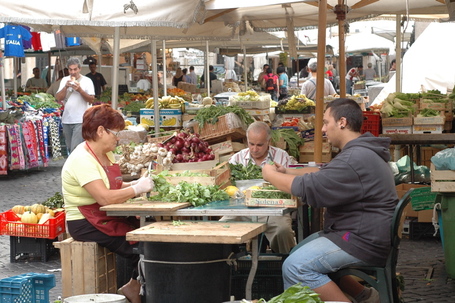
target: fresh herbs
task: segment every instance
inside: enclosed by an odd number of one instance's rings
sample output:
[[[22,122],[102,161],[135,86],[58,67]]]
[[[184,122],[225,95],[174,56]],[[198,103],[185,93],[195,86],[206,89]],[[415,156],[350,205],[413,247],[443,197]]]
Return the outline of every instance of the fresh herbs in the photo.
[[[309,303],[324,303],[319,297],[319,295],[307,286],[303,286],[299,283],[292,286],[287,289],[281,294],[273,298],[268,301],[262,299],[257,303],[286,303],[290,302]]]
[[[278,129],[272,130],[271,137],[272,135],[272,140],[273,142],[277,142],[282,138],[284,139],[288,146],[289,155],[294,157],[294,158],[298,159],[300,154],[299,147],[301,145],[305,142],[304,141],[293,129],[287,128],[281,128],[283,129]]]
[[[287,193],[278,190],[276,187],[272,186],[266,186],[264,187],[263,187],[259,190],[253,190],[251,196],[252,198],[273,199],[291,199],[291,195]]]
[[[47,206],[47,207],[52,209],[61,208],[63,207],[64,201],[62,194],[60,192],[56,192],[53,196],[49,198],[45,201],[41,203],[42,205]]]
[[[191,183],[184,181],[179,182],[176,186],[174,186],[167,182],[164,176],[158,175],[152,175],[155,185],[154,191],[158,193],[157,195],[150,196],[149,200],[152,201],[175,202],[188,202],[195,206],[200,206],[215,201],[229,200],[229,195],[224,190],[220,190],[219,186],[213,185],[202,185],[198,183]]]
[[[218,121],[218,117],[219,117],[231,112],[235,114],[239,117],[241,121],[248,125],[254,122],[254,120],[251,115],[246,112],[246,110],[238,106],[213,106],[200,109],[194,119],[199,122],[200,127],[203,127],[207,123],[214,124]]]
[[[259,166],[252,163],[249,163],[249,164],[245,166],[242,164],[231,164],[230,162],[229,167],[231,172],[231,176],[230,180],[234,185],[236,180],[241,180],[262,179],[262,168]]]

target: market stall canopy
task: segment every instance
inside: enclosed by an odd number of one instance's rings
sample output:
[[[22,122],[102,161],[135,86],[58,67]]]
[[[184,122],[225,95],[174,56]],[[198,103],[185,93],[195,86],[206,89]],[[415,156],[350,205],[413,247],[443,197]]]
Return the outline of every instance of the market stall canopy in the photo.
[[[351,54],[358,54],[364,52],[370,52],[373,50],[384,51],[388,52],[390,48],[392,48],[394,44],[393,42],[387,39],[374,34],[364,33],[358,33],[354,34],[346,35],[345,40],[345,52]],[[334,53],[338,55],[338,36],[333,38],[327,39],[326,44],[330,45],[334,47]]]
[[[445,93],[453,88],[455,84],[455,63],[451,52],[455,47],[455,42],[451,39],[447,39],[446,34],[455,31],[455,23],[431,23],[416,40],[403,57],[402,78],[402,92],[407,93],[416,93],[421,91],[422,87],[427,90],[432,90],[436,89]],[[381,103],[390,93],[396,92],[395,77],[395,75],[385,86],[372,103],[373,104]],[[426,58],[422,66],[422,58]]]
[[[209,0],[205,2],[207,11],[206,20],[221,20],[229,24],[233,24],[240,21],[249,21],[255,31],[268,30],[287,30],[288,26],[287,19],[292,18],[293,24],[296,29],[306,27],[313,27],[317,25],[319,20],[318,7],[319,1],[312,0],[300,1],[291,0],[287,1],[271,0],[254,1],[234,0]],[[404,15],[413,14],[442,14],[447,15],[448,11],[446,6],[443,0],[416,0],[408,1],[386,0],[348,0],[343,2],[349,7],[346,17],[346,21],[350,22],[385,14],[400,14]],[[333,25],[338,23],[334,11],[338,6],[340,0],[327,0],[327,25]]]

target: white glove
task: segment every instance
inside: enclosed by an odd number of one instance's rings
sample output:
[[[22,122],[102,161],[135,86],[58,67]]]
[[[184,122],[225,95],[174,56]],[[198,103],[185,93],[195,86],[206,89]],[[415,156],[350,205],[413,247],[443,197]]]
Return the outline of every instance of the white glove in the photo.
[[[130,182],[129,183],[130,186],[136,185],[139,181],[139,179],[135,180],[134,180]]]
[[[150,177],[141,177],[137,182],[136,184],[132,185],[132,187],[134,191],[136,196],[140,194],[150,192],[154,187],[154,183],[152,178]]]

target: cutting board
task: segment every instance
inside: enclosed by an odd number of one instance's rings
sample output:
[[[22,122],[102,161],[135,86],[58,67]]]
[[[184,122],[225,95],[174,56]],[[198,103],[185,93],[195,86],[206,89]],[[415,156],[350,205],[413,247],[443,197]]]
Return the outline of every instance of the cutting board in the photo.
[[[121,204],[114,204],[103,206],[99,210],[106,211],[163,211],[174,211],[183,208],[189,207],[191,204],[188,202],[181,203],[175,202],[154,202],[145,200],[139,201],[130,202],[126,202]]]
[[[127,233],[126,238],[129,241],[163,242],[186,243],[201,243],[224,244],[239,244],[244,243],[262,233],[266,228],[266,223],[238,222],[201,221],[160,221],[148,225]]]

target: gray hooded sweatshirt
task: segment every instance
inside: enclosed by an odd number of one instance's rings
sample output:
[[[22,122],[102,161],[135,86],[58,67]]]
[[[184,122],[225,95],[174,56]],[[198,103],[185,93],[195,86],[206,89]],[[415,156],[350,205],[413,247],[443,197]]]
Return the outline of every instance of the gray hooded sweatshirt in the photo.
[[[293,195],[301,197],[309,205],[316,208],[326,208],[324,216],[324,231],[321,235],[329,239],[348,253],[372,265],[381,266],[385,264],[390,247],[390,229],[392,216],[398,201],[393,174],[388,162],[390,158],[389,147],[391,139],[375,137],[369,132],[347,143],[342,151],[328,163],[322,167],[320,171],[296,177],[292,184],[291,191]]]

